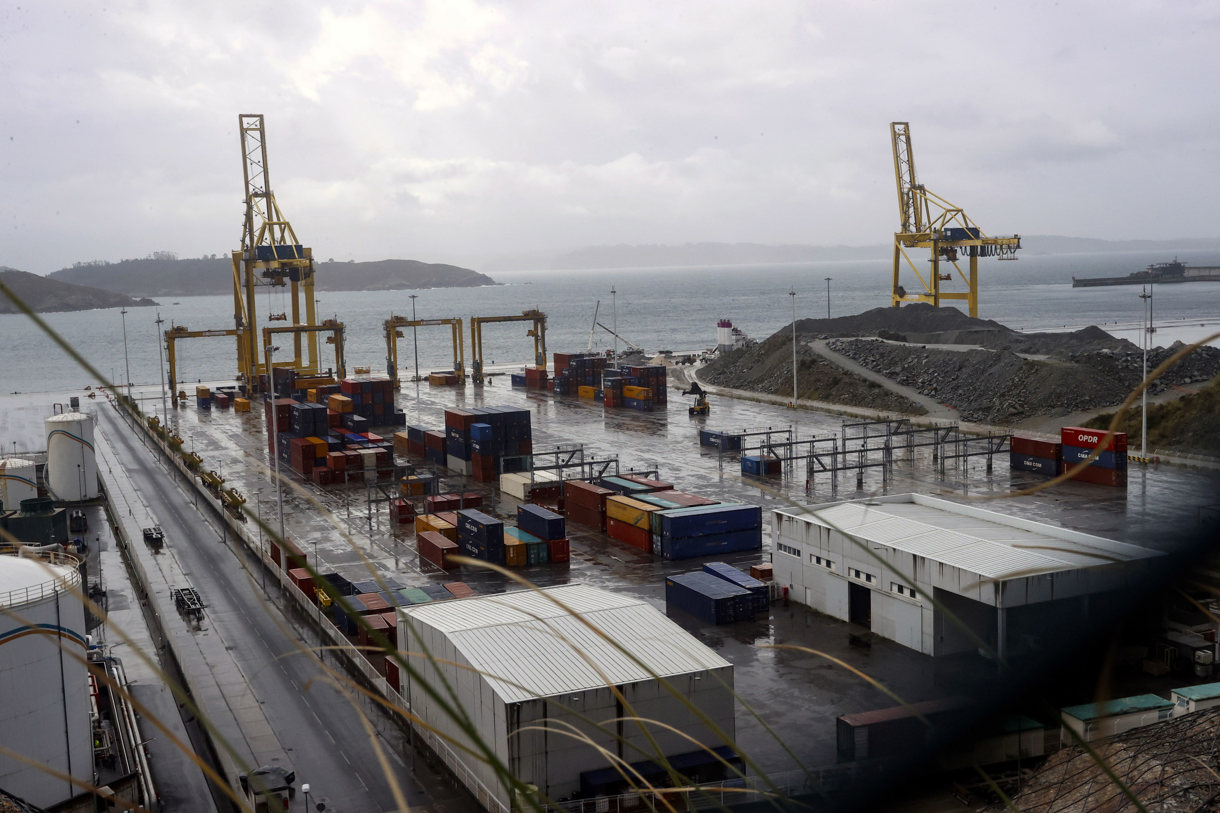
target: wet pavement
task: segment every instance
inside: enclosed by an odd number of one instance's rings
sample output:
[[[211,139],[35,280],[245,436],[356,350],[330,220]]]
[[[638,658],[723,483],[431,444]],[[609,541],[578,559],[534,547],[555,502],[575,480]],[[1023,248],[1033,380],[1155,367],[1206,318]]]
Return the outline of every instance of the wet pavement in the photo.
[[[1173,550],[1180,536],[1214,508],[1220,488],[1217,472],[1184,468],[1133,466],[1127,491],[1071,482],[1024,497],[1015,493],[1045,481],[1034,475],[1008,472],[1007,454],[996,456],[989,472],[984,458],[947,462],[942,475],[927,449],[916,450],[909,462],[900,454],[891,472],[868,468],[858,489],[855,472],[807,477],[799,463],[782,477],[758,478],[741,475],[738,460],[699,446],[698,430],[791,432],[798,438],[839,436],[845,417],[758,401],[712,396],[709,417],[689,418],[685,401],[672,389],[669,409],[650,413],[624,409],[610,410],[593,401],[509,388],[504,378],[491,385],[441,388],[405,383],[397,401],[410,423],[442,429],[444,408],[491,405],[531,409],[535,463],[546,464],[549,449],[582,445],[586,460],[617,458],[620,471],[653,469],[678,489],[724,501],[753,503],[764,506],[764,550],[725,558],[741,568],[770,559],[769,508],[913,491],[964,502],[979,501],[984,508],[1164,550]],[[951,693],[958,687],[930,658],[871,635],[861,647],[864,630],[797,606],[775,603],[768,618],[724,627],[708,626],[681,614],[674,620],[735,664],[739,705],[737,736],[740,745],[770,774],[834,763],[835,718],[841,714],[894,705],[892,700],[831,658],[869,674],[911,703]],[[393,524],[385,503],[369,502],[377,491],[355,485],[320,488],[289,472],[294,487],[282,492],[286,531],[324,572],[334,570],[352,580],[370,579],[370,570],[408,586],[462,579],[484,594],[512,587],[500,574],[471,569],[445,574],[418,559],[411,527]],[[274,526],[278,522],[262,412],[198,411],[192,403],[169,414],[168,423],[204,461],[247,497],[250,509]],[[702,561],[666,562],[625,546],[594,530],[571,524],[571,564],[522,568],[520,575],[542,586],[576,581],[638,596],[664,610],[664,576],[699,569]],[[443,471],[443,491],[477,491],[486,497],[486,512],[514,520],[517,501],[475,481]],[[146,413],[161,411],[160,392],[136,392]]]

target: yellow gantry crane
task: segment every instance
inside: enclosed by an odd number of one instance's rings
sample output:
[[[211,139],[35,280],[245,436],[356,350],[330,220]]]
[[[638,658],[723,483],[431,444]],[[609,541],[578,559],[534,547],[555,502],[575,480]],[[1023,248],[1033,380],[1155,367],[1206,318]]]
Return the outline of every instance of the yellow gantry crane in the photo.
[[[477,384],[484,382],[482,342],[482,325],[489,323],[529,321],[533,326],[525,334],[534,339],[535,366],[544,370],[546,369],[546,314],[536,309],[523,311],[521,315],[501,316],[471,317],[472,360],[471,369],[471,377],[473,382]]]
[[[1015,260],[1020,246],[1020,237],[987,237],[962,210],[917,183],[908,122],[892,122],[891,133],[899,204],[901,231],[895,233],[892,293],[892,306],[897,307],[904,303],[926,302],[939,307],[943,300],[966,300],[970,317],[978,317],[978,258],[993,256],[1000,260]],[[923,293],[909,293],[900,282],[900,272],[904,262],[919,280]],[[921,273],[906,250],[914,248],[929,249],[931,266],[927,273]],[[944,291],[941,283],[954,282],[954,272],[941,273],[942,263],[951,265],[966,291]],[[964,271],[958,262],[964,258],[968,259],[968,270]]]
[[[387,372],[396,388],[400,386],[400,378],[398,371],[397,339],[403,338],[402,328],[447,325],[451,327],[453,350],[453,369],[460,384],[465,384],[464,347],[462,335],[463,320],[459,318],[409,319],[392,315],[384,324],[385,337],[387,349]]]
[[[311,249],[300,244],[290,224],[280,210],[271,189],[268,173],[264,118],[262,114],[239,114],[245,197],[245,213],[240,250],[232,252],[234,312],[236,330],[239,381],[251,394],[259,391],[259,376],[266,372],[256,309],[255,286],[287,287],[290,295],[291,313],[269,316],[270,320],[286,321],[289,327],[303,330],[283,331],[292,335],[292,368],[302,375],[317,375],[319,371],[318,332],[315,309],[314,290],[314,265]],[[342,326],[336,323],[327,328],[337,336],[342,336]]]

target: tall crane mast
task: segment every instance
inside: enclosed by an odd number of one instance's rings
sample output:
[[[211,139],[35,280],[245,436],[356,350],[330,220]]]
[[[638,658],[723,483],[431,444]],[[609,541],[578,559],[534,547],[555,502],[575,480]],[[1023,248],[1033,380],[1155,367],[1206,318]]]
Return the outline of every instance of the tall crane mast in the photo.
[[[926,302],[938,307],[946,300],[966,300],[970,317],[978,317],[978,258],[993,256],[1000,260],[1015,260],[1020,244],[1020,236],[989,237],[958,207],[928,190],[917,181],[908,122],[891,122],[891,134],[900,219],[900,231],[895,232],[892,293],[891,298],[893,307],[912,302]],[[927,273],[921,273],[906,251],[912,248],[929,248],[931,266]],[[900,282],[900,275],[904,263],[919,281],[922,293],[909,293]],[[948,263],[956,272],[956,279],[964,285],[965,291],[945,291],[941,283],[955,281],[954,272],[941,273],[941,263]],[[964,272],[958,260],[968,257],[968,270]]]
[[[245,210],[240,250],[232,252],[234,304],[239,378],[250,393],[259,391],[259,376],[264,373],[271,375],[261,360],[265,356],[258,327],[255,286],[288,287],[292,311],[285,315],[290,327],[309,329],[290,333],[293,342],[291,368],[309,376],[319,371],[319,349],[314,294],[314,266],[311,249],[300,244],[290,224],[278,208],[269,179],[263,114],[239,114],[245,199]]]

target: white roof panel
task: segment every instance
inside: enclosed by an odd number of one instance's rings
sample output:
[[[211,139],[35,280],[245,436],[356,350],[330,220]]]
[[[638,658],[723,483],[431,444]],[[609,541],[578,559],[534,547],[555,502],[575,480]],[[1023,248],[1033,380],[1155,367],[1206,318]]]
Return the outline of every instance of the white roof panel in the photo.
[[[800,509],[782,509],[780,513],[836,528],[864,542],[876,543],[941,562],[987,578],[999,580],[1142,559],[1160,554],[1153,550],[922,495],[907,494]]]
[[[508,703],[638,681],[731,666],[727,661],[644,601],[582,585],[567,585],[548,589],[515,592],[405,608],[404,613],[443,632],[474,669],[479,670],[496,693]]]

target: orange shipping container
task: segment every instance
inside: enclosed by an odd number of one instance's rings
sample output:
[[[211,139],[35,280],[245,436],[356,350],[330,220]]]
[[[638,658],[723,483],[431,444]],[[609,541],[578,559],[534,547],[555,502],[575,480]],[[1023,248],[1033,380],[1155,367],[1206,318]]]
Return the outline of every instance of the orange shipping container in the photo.
[[[505,559],[506,565],[510,567],[524,567],[527,563],[527,550],[526,545],[517,540],[512,540],[506,537],[504,541]]]
[[[354,405],[352,401],[348,396],[340,394],[331,394],[328,399],[328,408],[338,413],[351,413],[354,409]]]
[[[615,495],[606,498],[606,518],[625,523],[651,532],[651,515],[654,511],[659,510],[659,506],[652,505],[632,498],[619,495]]]
[[[630,385],[623,385],[623,397],[638,400],[649,400],[652,396],[652,392],[650,388]]]

